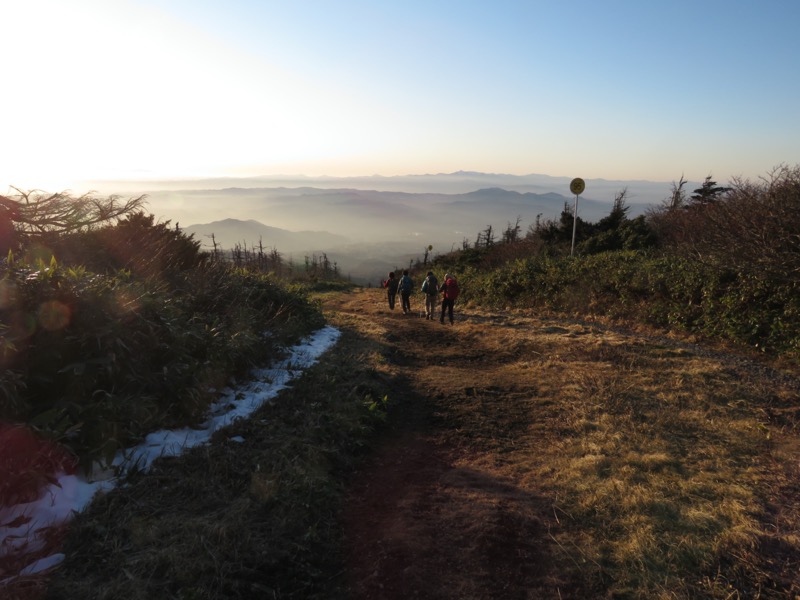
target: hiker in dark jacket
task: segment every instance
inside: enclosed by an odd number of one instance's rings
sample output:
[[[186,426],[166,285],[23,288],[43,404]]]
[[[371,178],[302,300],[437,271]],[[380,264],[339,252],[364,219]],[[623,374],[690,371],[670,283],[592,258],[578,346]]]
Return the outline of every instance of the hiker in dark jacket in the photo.
[[[435,311],[438,305],[438,281],[432,271],[429,271],[422,285],[421,290],[425,296],[425,306],[426,320],[433,320],[434,318]]]
[[[404,270],[401,278],[399,282],[399,289],[401,296],[402,308],[404,314],[408,314],[411,312],[410,303],[410,296],[413,290],[414,284],[408,273],[408,270]]]
[[[399,281],[395,276],[395,272],[389,272],[387,280],[383,282],[383,286],[386,288],[389,307],[392,311],[394,309],[396,296],[397,294]]]
[[[444,283],[440,286],[439,291],[443,293],[443,297],[441,307],[440,323],[444,324],[445,314],[447,311],[449,318],[451,326],[454,322],[453,311],[455,301],[459,293],[459,288],[456,279],[449,274],[446,273]]]

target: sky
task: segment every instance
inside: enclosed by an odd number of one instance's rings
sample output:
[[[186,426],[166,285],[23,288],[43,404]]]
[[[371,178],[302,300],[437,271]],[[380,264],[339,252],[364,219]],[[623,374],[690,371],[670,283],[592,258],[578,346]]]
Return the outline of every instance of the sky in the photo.
[[[220,398],[210,409],[208,418],[202,426],[177,430],[164,430],[152,432],[141,444],[118,453],[112,464],[121,470],[118,476],[99,472],[90,478],[76,474],[52,473],[54,483],[47,485],[38,500],[14,506],[0,506],[0,556],[11,555],[29,557],[19,574],[0,577],[0,591],[18,575],[30,575],[45,571],[61,563],[66,556],[60,552],[42,553],[48,546],[44,537],[48,535],[48,528],[68,523],[76,512],[82,512],[97,493],[103,493],[113,489],[132,467],[147,472],[156,458],[163,456],[178,456],[186,449],[207,443],[215,432],[222,430],[236,419],[247,418],[267,401],[272,399],[305,369],[315,364],[320,357],[335,344],[341,334],[338,329],[327,325],[288,350],[288,357],[269,368],[253,370],[253,380],[220,394]],[[248,440],[235,435],[230,441],[246,444]]]
[[[746,178],[757,178],[779,165],[800,164],[800,3],[795,0],[558,0],[495,1],[345,0],[0,0],[0,72],[4,78],[0,117],[0,194],[15,188],[83,192],[81,181],[108,179],[146,179],[291,174],[343,176],[420,174],[459,171],[658,181]]]

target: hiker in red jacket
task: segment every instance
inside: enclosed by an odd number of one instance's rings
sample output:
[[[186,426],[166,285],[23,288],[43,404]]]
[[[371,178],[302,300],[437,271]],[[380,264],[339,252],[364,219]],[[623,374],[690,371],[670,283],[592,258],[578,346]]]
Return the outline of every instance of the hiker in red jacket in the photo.
[[[440,323],[444,324],[445,315],[446,311],[448,314],[451,326],[454,322],[453,311],[455,301],[459,294],[459,289],[457,281],[454,277],[449,274],[446,274],[442,285],[440,286],[439,291],[443,293],[443,297],[441,307]]]
[[[383,282],[383,286],[387,291],[387,297],[390,310],[394,310],[396,295],[397,295],[398,287],[399,280],[395,276],[395,272],[389,272],[388,279]]]

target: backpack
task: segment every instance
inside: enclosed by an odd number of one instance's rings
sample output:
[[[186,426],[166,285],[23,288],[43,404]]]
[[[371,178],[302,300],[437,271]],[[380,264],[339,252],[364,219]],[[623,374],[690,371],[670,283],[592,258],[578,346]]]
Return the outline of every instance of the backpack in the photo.
[[[456,300],[459,294],[460,290],[456,279],[451,277],[445,281],[444,298],[452,300]]]
[[[428,295],[436,295],[438,292],[438,282],[435,276],[426,277],[422,287],[422,292]]]
[[[409,276],[404,275],[400,281],[400,288],[403,293],[411,293],[413,286],[413,282]]]

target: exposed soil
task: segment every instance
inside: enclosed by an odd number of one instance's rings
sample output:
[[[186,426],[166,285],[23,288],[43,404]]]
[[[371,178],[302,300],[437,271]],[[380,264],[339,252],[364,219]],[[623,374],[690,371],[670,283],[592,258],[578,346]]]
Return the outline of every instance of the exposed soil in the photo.
[[[348,563],[347,582],[353,598],[375,599],[440,598],[586,598],[592,595],[586,581],[563,581],[565,571],[554,556],[559,550],[547,531],[558,523],[549,500],[543,500],[534,482],[524,483],[512,475],[516,449],[529,460],[529,451],[549,442],[546,434],[534,434],[536,391],[528,370],[515,370],[515,365],[537,359],[537,351],[523,340],[526,327],[543,327],[536,319],[458,311],[453,326],[388,309],[378,290],[337,297],[327,305],[333,319],[383,337],[388,345],[386,368],[396,380],[408,382],[388,397],[393,432],[354,477],[349,490],[345,519]],[[547,419],[548,413],[539,411],[538,418]]]

